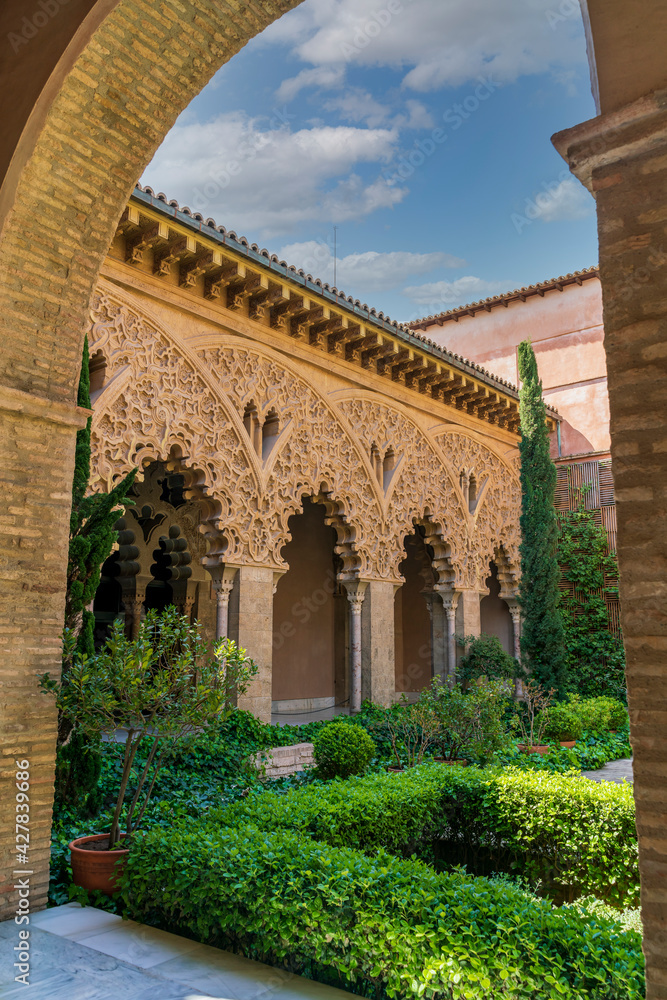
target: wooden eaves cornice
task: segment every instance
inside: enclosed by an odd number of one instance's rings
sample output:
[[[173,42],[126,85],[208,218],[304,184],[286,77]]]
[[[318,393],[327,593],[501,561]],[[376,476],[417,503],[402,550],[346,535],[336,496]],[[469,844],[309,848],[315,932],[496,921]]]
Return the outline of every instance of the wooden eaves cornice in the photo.
[[[382,315],[262,251],[213,223],[156,197],[150,189],[136,188],[118,226],[113,255],[120,253],[125,262],[202,298],[271,328],[277,335],[299,341],[462,411],[482,421],[519,433],[518,393],[515,387]],[[548,422],[552,431],[560,418],[556,410],[548,409]]]

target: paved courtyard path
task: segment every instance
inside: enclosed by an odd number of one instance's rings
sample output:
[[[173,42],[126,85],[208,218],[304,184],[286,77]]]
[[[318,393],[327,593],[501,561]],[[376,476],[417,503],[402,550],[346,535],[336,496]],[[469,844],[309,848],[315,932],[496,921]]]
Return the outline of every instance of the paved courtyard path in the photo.
[[[0,923],[0,997],[4,1000],[28,997],[32,1000],[203,1000],[210,997],[226,1000],[349,1000],[351,994],[230,953],[111,914],[93,907],[71,903],[30,915],[30,962],[29,987],[14,981],[19,928],[12,919]]]
[[[610,781],[621,784],[624,781],[633,782],[632,758],[609,762],[600,769],[592,771],[586,771],[582,772],[585,777],[595,781]]]

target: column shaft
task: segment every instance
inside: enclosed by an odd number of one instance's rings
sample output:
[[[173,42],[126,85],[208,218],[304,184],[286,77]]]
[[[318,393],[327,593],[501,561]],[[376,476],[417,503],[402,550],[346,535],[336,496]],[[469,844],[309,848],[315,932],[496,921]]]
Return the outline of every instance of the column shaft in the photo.
[[[395,689],[394,597],[396,585],[390,581],[370,581],[367,587],[361,615],[362,631],[362,698],[388,707],[394,701]]]
[[[360,710],[362,698],[362,633],[361,619],[364,596],[363,590],[361,593],[349,594],[348,599],[350,603],[350,712],[355,713]]]

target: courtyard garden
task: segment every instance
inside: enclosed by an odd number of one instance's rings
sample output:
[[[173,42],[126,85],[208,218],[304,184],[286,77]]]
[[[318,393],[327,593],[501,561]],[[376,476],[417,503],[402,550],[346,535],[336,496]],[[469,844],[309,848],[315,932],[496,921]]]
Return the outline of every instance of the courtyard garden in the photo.
[[[54,826],[51,901],[57,905],[72,898],[115,909],[126,916],[370,997],[639,997],[643,991],[636,831],[631,787],[587,780],[580,772],[630,755],[626,706],[612,698],[571,696],[557,703],[534,682],[526,682],[523,702],[515,702],[508,679],[480,675],[450,687],[435,679],[414,704],[400,703],[388,709],[366,703],[358,715],[296,727],[267,725],[233,706],[232,685],[242,688],[254,671],[252,661],[225,639],[204,667],[195,627],[170,608],[161,616],[151,613],[134,641],[117,628],[99,654],[74,658],[59,701],[63,715],[79,719],[79,754],[61,752],[61,771],[80,774],[78,781],[61,781]],[[73,883],[68,844],[75,838],[106,831],[124,849],[115,895],[85,891]],[[317,766],[285,778],[268,780],[262,766],[262,750],[312,740]],[[96,739],[113,719],[124,735],[120,742]]]
[[[96,648],[88,605],[113,539],[117,508],[128,502],[131,476],[109,494],[85,495],[89,456],[86,431],[80,433],[68,573],[69,586],[62,680],[42,677],[43,688],[58,699],[59,728],[50,894],[52,906],[76,900],[371,998],[563,998],[569,1000],[633,1000],[643,995],[638,848],[631,786],[591,781],[581,773],[631,756],[620,639],[609,633],[601,590],[613,584],[613,566],[600,531],[582,506],[559,525],[553,506],[554,469],[548,454],[542,397],[532,350],[523,351],[522,444],[522,663],[507,654],[495,636],[463,636],[456,671],[434,678],[410,702],[404,698],[387,708],[364,701],[360,713],[301,726],[269,726],[235,705],[257,672],[252,659],[230,639],[205,642],[200,625],[171,607],[148,611],[133,631],[119,618]],[[271,749],[312,742],[314,766],[281,778],[268,777]],[[566,598],[558,593],[563,577],[572,584]],[[559,536],[563,567],[556,560]]]

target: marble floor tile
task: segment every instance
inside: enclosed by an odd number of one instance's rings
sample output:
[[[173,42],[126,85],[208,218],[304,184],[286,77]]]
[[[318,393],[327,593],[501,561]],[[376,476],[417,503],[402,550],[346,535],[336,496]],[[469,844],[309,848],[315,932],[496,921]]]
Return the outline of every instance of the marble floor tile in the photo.
[[[77,904],[68,904],[35,914],[30,926],[30,985],[27,994],[25,985],[15,982],[14,945],[18,944],[18,926],[11,920],[0,923],[0,998],[6,1000],[100,1000],[301,1000],[344,1000],[349,994],[249,959],[132,921],[126,921],[93,907],[82,908]]]
[[[275,990],[298,978],[287,972],[205,945],[198,945],[195,949],[156,966],[152,971],[166,978],[188,983],[211,994],[224,997],[228,1000],[257,1000],[261,997],[269,998]]]
[[[31,915],[30,926],[44,929],[63,937],[69,937],[80,942],[87,936],[100,933],[113,927],[122,924],[122,917],[93,907],[83,907],[78,903],[70,903],[62,906],[50,908]]]
[[[140,968],[147,969],[182,955],[197,947],[197,942],[144,925],[128,919],[100,933],[86,934],[82,938],[87,946]],[[79,940],[77,935],[73,935],[71,940]]]
[[[188,1000],[194,993],[186,984],[165,981],[107,955],[43,930],[33,929],[30,936],[30,986],[15,982],[14,957],[12,953],[14,941],[5,935],[0,942],[0,995],[3,1000],[68,1000]]]

